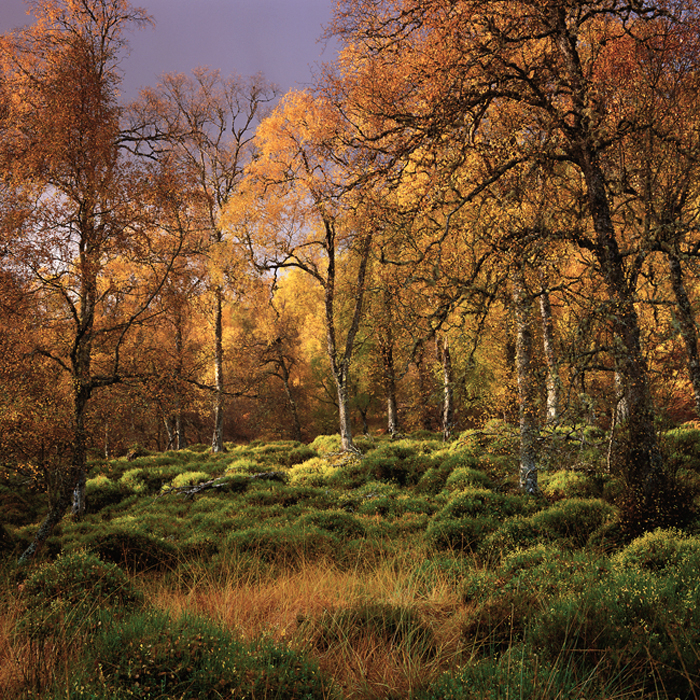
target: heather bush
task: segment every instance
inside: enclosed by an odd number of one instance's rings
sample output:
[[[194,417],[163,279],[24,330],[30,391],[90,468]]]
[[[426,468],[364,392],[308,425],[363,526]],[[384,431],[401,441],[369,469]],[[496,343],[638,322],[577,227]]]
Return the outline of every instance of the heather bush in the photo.
[[[64,687],[53,696],[56,700],[67,697],[71,700],[110,700],[127,697],[143,700],[222,698],[278,698],[282,700],[332,700],[335,696],[331,682],[305,654],[266,641],[243,643],[210,622],[190,616],[173,619],[161,613],[145,612],[107,626],[96,635],[87,654],[92,660],[70,679],[68,696]]]
[[[547,660],[554,661],[563,657],[573,659],[577,666],[591,672],[595,670],[605,678],[630,668],[637,677],[644,680],[647,692],[661,686],[672,697],[688,697],[700,681],[700,609],[697,604],[700,594],[700,584],[695,573],[686,572],[672,575],[661,575],[646,571],[624,569],[612,571],[572,595],[562,595],[554,601],[534,620],[527,636],[529,643]]]
[[[162,570],[176,566],[179,559],[179,553],[177,547],[164,539],[134,528],[111,527],[105,531],[98,530],[86,535],[79,540],[83,546],[96,553],[105,561],[112,562],[133,571],[141,572]]]
[[[84,631],[96,622],[98,616],[102,611],[114,609],[122,611],[132,609],[142,604],[143,598],[120,568],[112,563],[103,561],[94,554],[82,550],[60,555],[54,562],[43,564],[31,573],[22,584],[19,602],[21,613],[18,623],[18,630],[23,634],[44,637],[57,634],[64,628],[76,628]]]

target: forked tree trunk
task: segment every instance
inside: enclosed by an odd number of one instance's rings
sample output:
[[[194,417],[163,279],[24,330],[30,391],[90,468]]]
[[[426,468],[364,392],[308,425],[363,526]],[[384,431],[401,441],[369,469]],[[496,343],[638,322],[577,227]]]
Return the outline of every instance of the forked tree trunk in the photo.
[[[696,414],[700,418],[700,355],[698,351],[698,338],[697,327],[691,303],[683,279],[680,257],[675,253],[667,252],[671,282],[676,302],[676,312],[680,331],[686,350],[687,365],[689,378],[693,389]]]
[[[516,320],[516,359],[519,396],[520,448],[520,488],[524,493],[535,495],[538,491],[538,474],[536,460],[536,448],[539,431],[536,416],[537,384],[532,361],[533,347],[533,319],[532,298],[527,292],[521,263],[516,263],[511,271],[512,289]]]
[[[339,352],[336,330],[335,294],[336,274],[335,224],[331,219],[324,221],[328,262],[324,301],[326,321],[327,348],[331,369],[337,392],[341,446],[343,451],[359,452],[354,444],[350,422],[350,398],[349,375],[353,351],[362,316],[366,279],[366,275],[371,243],[371,234],[365,234],[358,242],[357,252],[359,257],[352,319],[346,337],[343,352]]]

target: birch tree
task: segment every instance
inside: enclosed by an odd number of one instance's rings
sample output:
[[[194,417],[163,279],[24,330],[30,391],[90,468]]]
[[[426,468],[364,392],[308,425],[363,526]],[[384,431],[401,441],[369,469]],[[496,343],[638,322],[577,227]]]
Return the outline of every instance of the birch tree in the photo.
[[[224,79],[218,71],[201,68],[194,71],[191,77],[181,74],[165,74],[157,87],[144,90],[133,112],[136,152],[145,154],[184,174],[191,199],[188,205],[198,212],[189,235],[200,238],[200,250],[208,261],[208,285],[212,302],[212,355],[213,381],[210,388],[213,408],[212,452],[224,451],[224,421],[227,387],[224,371],[224,306],[228,289],[240,282],[240,261],[228,244],[219,218],[225,205],[237,193],[245,166],[253,157],[255,128],[276,94],[276,89],[260,75],[246,78],[236,75]]]
[[[255,264],[262,270],[300,269],[311,276],[323,288],[326,347],[336,392],[342,450],[355,451],[350,418],[350,373],[354,349],[363,314],[369,261],[374,232],[372,224],[363,214],[365,204],[357,192],[351,192],[353,167],[338,138],[338,119],[325,105],[304,92],[287,93],[279,107],[261,125],[258,131],[260,155],[249,167],[246,197],[232,203],[227,213],[227,225],[246,241]],[[340,304],[347,304],[348,314],[341,313]],[[350,317],[343,329],[341,319]]]
[[[117,66],[125,47],[125,30],[149,23],[148,16],[124,0],[41,0],[33,4],[36,23],[1,38],[0,57],[8,99],[3,117],[2,167],[4,177],[31,198],[32,207],[13,237],[2,263],[31,281],[31,293],[42,300],[46,330],[33,353],[51,360],[69,379],[71,411],[71,454],[55,490],[52,507],[22,559],[32,557],[73,500],[73,512],[77,517],[84,511],[89,402],[95,391],[122,381],[122,353],[131,329],[145,320],[181,248],[182,241],[157,227],[157,205],[151,196],[153,176],[122,151],[125,135],[118,98],[120,75]]]

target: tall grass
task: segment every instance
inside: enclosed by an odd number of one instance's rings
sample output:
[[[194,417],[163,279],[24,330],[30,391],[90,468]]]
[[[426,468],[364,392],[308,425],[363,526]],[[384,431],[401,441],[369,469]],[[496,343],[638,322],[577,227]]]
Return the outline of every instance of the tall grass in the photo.
[[[266,638],[307,652],[318,661],[321,668],[335,679],[348,699],[361,698],[404,697],[451,665],[460,654],[462,624],[468,608],[462,601],[460,587],[449,573],[434,572],[427,586],[422,564],[427,556],[423,549],[413,549],[369,569],[359,556],[355,566],[339,565],[334,561],[298,558],[293,566],[251,567],[250,560],[234,556],[216,573],[204,565],[185,580],[174,575],[149,577],[144,583],[144,593],[149,604],[176,617],[193,614],[205,617],[247,640]],[[380,604],[386,613],[402,619],[418,620],[433,640],[431,654],[419,654],[412,647],[410,634],[401,636],[386,634],[371,625],[355,629],[358,617],[343,615],[348,611],[363,610]],[[333,644],[319,643],[324,626],[333,625]]]

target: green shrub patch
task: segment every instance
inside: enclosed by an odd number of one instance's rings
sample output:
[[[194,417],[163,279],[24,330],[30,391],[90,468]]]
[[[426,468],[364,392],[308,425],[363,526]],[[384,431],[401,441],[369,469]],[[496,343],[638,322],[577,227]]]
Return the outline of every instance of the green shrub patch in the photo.
[[[326,610],[318,617],[303,620],[300,626],[299,633],[317,649],[323,651],[340,646],[356,646],[359,640],[371,635],[386,644],[404,649],[407,654],[421,658],[430,658],[435,655],[436,645],[433,633],[421,620],[417,613],[409,607],[373,602],[365,602],[341,608]]]
[[[327,700],[336,697],[330,680],[304,654],[264,641],[257,644],[243,643],[209,622],[193,617],[184,617],[174,620],[161,613],[145,612],[108,626],[95,637],[89,651],[92,661],[90,674],[72,678],[69,699],[74,700],[111,700],[128,696],[140,700],[162,700],[167,697],[182,700],[200,700],[204,698],[275,698],[287,700]],[[54,697],[66,698],[65,688]]]
[[[86,630],[102,611],[112,609],[130,610],[142,604],[144,598],[134,587],[123,571],[115,564],[103,561],[94,554],[83,550],[60,555],[54,562],[44,564],[31,573],[22,585],[19,602],[22,611],[18,624],[18,631],[32,635],[51,636],[71,628]]]

